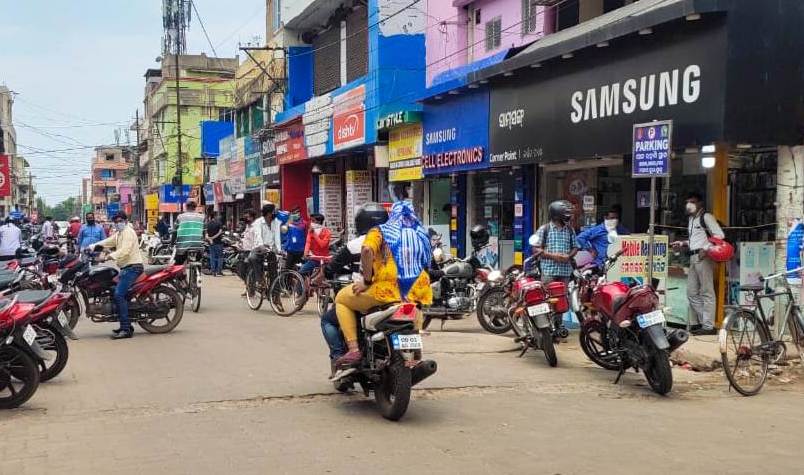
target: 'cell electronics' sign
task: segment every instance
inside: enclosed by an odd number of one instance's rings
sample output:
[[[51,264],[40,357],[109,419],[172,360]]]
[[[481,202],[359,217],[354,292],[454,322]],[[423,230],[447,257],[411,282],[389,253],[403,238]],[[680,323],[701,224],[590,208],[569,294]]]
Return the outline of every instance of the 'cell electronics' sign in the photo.
[[[488,168],[488,140],[489,94],[486,89],[442,102],[426,103],[423,115],[424,131],[422,166],[425,176],[452,172]]]
[[[626,39],[609,48],[595,50],[594,55],[583,61],[558,63],[556,67],[528,70],[496,85],[491,92],[489,129],[491,166],[506,166],[517,163],[535,163],[611,155],[625,155],[632,152],[633,142],[631,133],[635,123],[646,123],[660,117],[673,119],[673,142],[679,146],[713,142],[723,135],[725,90],[723,86],[726,67],[726,36],[724,27],[716,25],[704,30],[683,29],[661,42],[657,36],[650,44],[637,37]]]

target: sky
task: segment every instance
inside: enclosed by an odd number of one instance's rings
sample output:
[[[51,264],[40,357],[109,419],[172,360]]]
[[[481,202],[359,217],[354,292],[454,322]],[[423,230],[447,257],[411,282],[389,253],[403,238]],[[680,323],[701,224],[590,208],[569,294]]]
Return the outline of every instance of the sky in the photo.
[[[160,0],[0,0],[0,82],[16,93],[13,113],[18,142],[18,153],[30,161],[37,193],[51,206],[80,192],[81,178],[89,175],[94,146],[115,143],[115,130],[119,130],[120,143],[126,143],[126,125],[132,123],[137,107],[142,114],[145,69],[159,66],[155,60],[161,53],[162,20]],[[216,52],[219,56],[232,57],[238,54],[238,44],[253,41],[255,36],[265,38],[265,0],[195,0],[195,4]],[[204,34],[194,11],[187,42],[188,54],[212,54],[212,49]],[[129,140],[135,142],[133,130]]]

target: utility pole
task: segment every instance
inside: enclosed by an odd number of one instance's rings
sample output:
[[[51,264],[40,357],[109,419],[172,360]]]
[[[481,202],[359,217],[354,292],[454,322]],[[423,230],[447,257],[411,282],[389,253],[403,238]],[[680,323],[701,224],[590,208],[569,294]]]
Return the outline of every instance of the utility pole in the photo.
[[[177,127],[177,151],[178,155],[176,163],[176,167],[178,176],[179,198],[179,209],[180,213],[184,209],[183,202],[183,179],[182,156],[182,142],[181,119],[180,85],[179,77],[180,73],[179,59],[180,53],[179,36],[177,34],[176,43],[176,52],[174,56],[175,68],[176,107],[177,115],[176,121]]]
[[[29,170],[28,185],[28,212],[29,218],[33,210],[33,194],[32,181],[33,177],[30,173],[30,171]]]
[[[140,175],[140,135],[139,112],[137,107],[135,114],[135,120],[136,128],[135,132],[136,138],[135,148],[136,146],[135,167],[135,214],[138,220],[145,222],[143,215],[142,199]]]

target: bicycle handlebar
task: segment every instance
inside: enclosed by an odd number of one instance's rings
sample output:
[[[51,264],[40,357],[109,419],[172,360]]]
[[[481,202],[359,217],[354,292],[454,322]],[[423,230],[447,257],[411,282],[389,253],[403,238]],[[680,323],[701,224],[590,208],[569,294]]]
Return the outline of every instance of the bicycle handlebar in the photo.
[[[774,274],[766,276],[760,276],[758,281],[762,282],[774,280],[778,278],[787,276],[791,274],[798,273],[804,271],[804,266],[795,269]]]

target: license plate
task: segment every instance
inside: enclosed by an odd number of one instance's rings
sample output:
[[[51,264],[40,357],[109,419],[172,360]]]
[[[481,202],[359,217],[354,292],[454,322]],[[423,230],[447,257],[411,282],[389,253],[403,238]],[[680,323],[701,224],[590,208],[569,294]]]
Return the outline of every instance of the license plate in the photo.
[[[637,318],[638,325],[642,328],[646,328],[653,325],[662,324],[666,321],[663,313],[661,310],[657,310],[646,314],[640,315]]]
[[[549,303],[542,303],[528,307],[528,314],[531,316],[535,316],[550,313],[551,309]]]
[[[420,334],[412,334],[408,335],[398,334],[392,334],[392,343],[395,350],[416,350],[423,348],[421,336]]]
[[[58,322],[63,326],[61,327],[67,327],[69,323],[69,321],[67,317],[64,312],[59,312],[58,316],[57,317]]]
[[[22,336],[25,341],[29,346],[32,345],[36,337],[36,332],[32,326],[31,325],[27,325],[25,330],[24,331]]]

